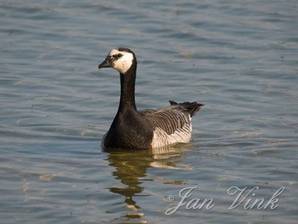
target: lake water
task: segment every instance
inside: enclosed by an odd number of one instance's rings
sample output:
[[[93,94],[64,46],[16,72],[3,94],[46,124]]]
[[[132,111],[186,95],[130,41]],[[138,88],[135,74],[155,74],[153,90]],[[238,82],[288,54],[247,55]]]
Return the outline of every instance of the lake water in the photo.
[[[0,222],[4,224],[26,223],[30,224],[51,223],[189,223],[297,223],[298,215],[298,87],[298,4],[297,0],[279,1],[254,0],[244,1],[233,0],[185,1],[150,1],[42,0],[38,1],[2,0],[0,4],[0,153]],[[101,139],[108,128],[117,110],[119,95],[119,78],[117,72],[110,70],[97,71],[97,64],[102,61],[110,49],[118,46],[131,47],[139,57],[136,92],[138,109],[156,108],[168,105],[168,100],[185,101],[198,100],[205,105],[193,120],[193,138],[192,143],[162,150],[131,152],[104,152],[101,147]],[[234,209],[227,209],[235,197],[226,191],[232,186],[249,189],[258,186],[257,190],[247,198],[268,200],[279,188],[284,187],[284,191],[278,196],[278,207],[274,209],[246,209],[241,205]],[[179,204],[179,190],[197,186],[188,200],[212,198],[215,206],[210,209],[191,209],[184,204],[174,213],[166,216],[165,211]]]

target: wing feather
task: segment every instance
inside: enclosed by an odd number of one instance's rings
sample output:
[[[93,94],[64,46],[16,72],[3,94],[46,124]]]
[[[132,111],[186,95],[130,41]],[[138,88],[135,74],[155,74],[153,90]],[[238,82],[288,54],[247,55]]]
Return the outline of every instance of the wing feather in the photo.
[[[157,110],[148,110],[141,112],[144,116],[152,125],[154,129],[152,144],[152,148],[160,147],[180,142],[190,142],[192,128],[191,123],[191,118],[190,114],[186,111],[181,109],[180,105],[171,105],[171,106]]]

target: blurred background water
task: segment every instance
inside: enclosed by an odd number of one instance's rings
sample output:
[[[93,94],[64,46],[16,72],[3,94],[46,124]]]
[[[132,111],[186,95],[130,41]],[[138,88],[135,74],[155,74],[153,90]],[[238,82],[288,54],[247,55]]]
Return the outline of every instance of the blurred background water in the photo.
[[[151,1],[41,0],[0,0],[0,148],[0,223],[178,223],[297,223],[298,191],[298,137],[298,1],[256,0]],[[138,109],[155,108],[167,105],[167,100],[185,101],[198,100],[206,105],[193,120],[193,139],[191,144],[171,148],[166,152],[160,151],[122,152],[106,153],[101,148],[101,138],[108,128],[117,109],[119,94],[119,78],[117,73],[111,70],[97,71],[97,64],[103,59],[110,49],[118,46],[131,47],[136,53],[139,61],[136,90]],[[260,186],[255,196],[268,199],[281,186],[287,188],[280,198],[279,207],[274,210],[241,209],[227,210],[233,198],[224,192],[232,185],[240,187]],[[196,185],[200,188],[193,196],[198,198],[213,197],[216,205],[212,210],[189,210],[182,208],[173,215],[167,216],[164,211],[179,201],[178,196],[172,202],[167,199],[169,195],[177,195],[182,188]]]

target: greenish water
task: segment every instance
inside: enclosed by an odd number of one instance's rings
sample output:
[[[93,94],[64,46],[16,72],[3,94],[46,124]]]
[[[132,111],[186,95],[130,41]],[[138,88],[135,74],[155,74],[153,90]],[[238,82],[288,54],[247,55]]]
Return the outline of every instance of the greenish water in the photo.
[[[0,169],[0,217],[1,223],[165,223],[297,223],[298,167],[298,30],[298,1],[232,1],[137,1],[73,1],[69,0],[5,1],[0,2]],[[131,47],[136,53],[139,60],[136,89],[138,109],[155,108],[167,105],[169,99],[180,101],[198,100],[206,105],[193,120],[193,141],[189,144],[162,150],[134,152],[104,152],[101,148],[101,139],[109,127],[118,106],[119,88],[118,74],[111,70],[97,71],[97,65],[105,56],[110,49],[118,46]],[[227,194],[227,189],[232,186],[251,188],[255,186],[260,187],[251,198],[264,198],[268,200],[278,188],[286,187],[279,198],[278,208],[274,209],[228,209],[234,197]],[[185,204],[173,214],[166,216],[165,211],[179,203],[178,191],[190,186],[199,186],[189,199],[204,198],[213,198],[215,206],[211,209],[187,209]]]

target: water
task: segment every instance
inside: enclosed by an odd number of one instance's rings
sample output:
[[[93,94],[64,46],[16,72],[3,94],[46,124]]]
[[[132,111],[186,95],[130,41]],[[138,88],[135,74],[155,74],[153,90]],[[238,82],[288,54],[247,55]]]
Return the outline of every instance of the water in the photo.
[[[186,223],[297,223],[298,167],[297,163],[298,131],[298,7],[298,1],[261,1],[255,0],[245,1],[141,1],[129,3],[125,1],[86,1],[52,0],[33,1],[1,0],[0,5],[0,107],[0,162],[0,219],[3,223]],[[130,47],[135,50],[139,61],[136,92],[138,109],[155,108],[167,105],[168,100],[184,101],[198,100],[206,105],[193,120],[193,139],[191,144],[179,146],[162,151],[122,152],[107,153],[101,149],[101,138],[108,128],[117,109],[119,94],[119,77],[113,70],[97,70],[97,65],[111,48],[119,46]],[[260,186],[255,197],[269,199],[278,188],[285,187],[285,191],[280,195],[279,207],[273,210],[243,209],[227,209],[233,198],[225,192],[230,186],[247,187]],[[184,205],[174,214],[165,216],[165,210],[179,203],[178,190],[193,186],[199,186],[191,198],[213,198],[215,205],[212,209],[186,209]],[[175,196],[172,202],[168,195]]]

